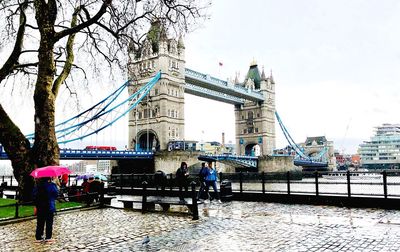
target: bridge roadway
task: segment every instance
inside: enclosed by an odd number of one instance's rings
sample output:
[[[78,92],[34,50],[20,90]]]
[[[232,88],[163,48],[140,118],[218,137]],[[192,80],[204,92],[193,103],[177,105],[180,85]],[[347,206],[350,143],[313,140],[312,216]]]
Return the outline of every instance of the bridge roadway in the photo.
[[[25,221],[1,226],[0,239],[0,251],[188,251],[264,251],[268,252],[285,251],[400,251],[400,212],[377,209],[352,209],[340,207],[335,207],[255,202],[234,202],[218,204],[199,205],[199,221],[192,221],[188,215],[175,214],[151,213],[142,214],[137,211],[110,208],[60,213],[55,216],[53,237],[55,242],[46,244],[34,243],[34,236],[36,220],[32,219]],[[147,234],[150,238],[150,242],[146,245],[142,245],[143,239]]]
[[[125,150],[117,150],[113,151],[103,150],[92,150],[70,149],[60,149],[60,158],[64,160],[108,160],[131,159],[151,159],[155,156],[153,152],[145,152]],[[8,158],[5,152],[0,152],[0,159],[8,159]]]
[[[124,150],[92,150],[70,149],[66,149],[60,149],[60,159],[65,160],[109,160],[132,159],[153,159],[155,153],[151,152]],[[258,157],[250,156],[243,156],[229,155],[225,154],[223,155],[200,155],[198,160],[207,161],[216,161],[232,165],[243,166],[241,167],[257,168]],[[6,153],[0,150],[0,159],[7,160],[8,158]]]

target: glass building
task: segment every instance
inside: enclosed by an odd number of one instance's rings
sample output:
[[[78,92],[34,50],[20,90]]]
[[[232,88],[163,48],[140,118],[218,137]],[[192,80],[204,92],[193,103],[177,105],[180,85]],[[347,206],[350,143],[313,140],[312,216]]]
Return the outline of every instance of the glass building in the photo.
[[[400,124],[384,124],[375,128],[376,135],[371,137],[370,141],[366,141],[362,144],[360,144],[359,152],[361,159],[361,167],[369,169],[399,169],[400,165]]]

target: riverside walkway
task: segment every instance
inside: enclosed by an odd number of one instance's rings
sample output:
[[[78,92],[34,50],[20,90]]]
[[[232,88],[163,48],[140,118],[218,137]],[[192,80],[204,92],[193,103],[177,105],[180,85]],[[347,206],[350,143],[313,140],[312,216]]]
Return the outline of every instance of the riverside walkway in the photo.
[[[200,220],[193,221],[189,215],[157,213],[150,213],[142,214],[138,211],[110,208],[71,212],[59,214],[55,217],[54,230],[55,243],[49,244],[40,244],[34,243],[34,234],[36,219],[0,226],[0,251],[400,251],[400,211],[393,210],[342,208],[329,206],[289,205],[274,203],[248,202],[239,202],[233,201],[220,204],[211,204],[199,205]],[[150,238],[150,242],[146,245],[142,245],[143,239],[147,234]]]

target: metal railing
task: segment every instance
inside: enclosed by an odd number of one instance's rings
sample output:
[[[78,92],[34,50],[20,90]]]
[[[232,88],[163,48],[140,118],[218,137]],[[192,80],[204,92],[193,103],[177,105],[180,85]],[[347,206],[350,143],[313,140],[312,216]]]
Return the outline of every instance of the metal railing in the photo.
[[[247,193],[247,192],[264,194],[268,193],[294,195],[292,194],[319,196],[367,197],[396,198],[400,198],[400,170],[387,170],[389,171],[371,172],[334,172],[330,173],[324,172],[296,172],[274,173],[261,172],[261,173],[244,172],[234,173],[219,173],[219,182],[226,180],[230,180],[233,193]],[[110,176],[111,187],[117,190],[141,188],[143,180],[148,182],[147,188],[155,188],[160,183],[156,181],[154,174],[114,174]],[[174,174],[165,174],[163,184],[167,190],[174,190],[178,185]],[[189,183],[194,180],[199,186],[197,174],[189,176]],[[336,179],[335,175],[338,175]]]

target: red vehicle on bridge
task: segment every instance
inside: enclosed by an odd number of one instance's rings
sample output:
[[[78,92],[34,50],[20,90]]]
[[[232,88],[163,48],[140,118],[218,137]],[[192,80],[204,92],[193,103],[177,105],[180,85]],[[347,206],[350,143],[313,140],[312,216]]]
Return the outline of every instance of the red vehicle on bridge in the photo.
[[[86,145],[85,150],[107,150],[112,151],[117,150],[117,148],[113,146],[87,146]]]

